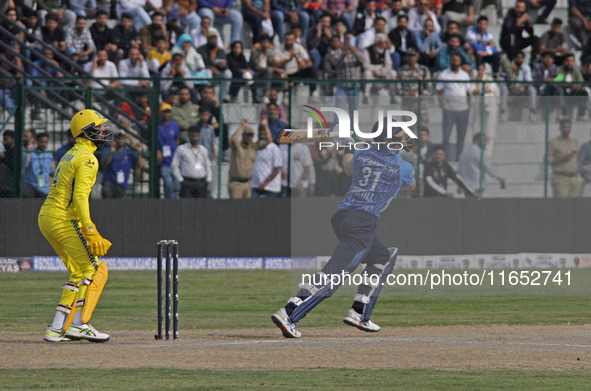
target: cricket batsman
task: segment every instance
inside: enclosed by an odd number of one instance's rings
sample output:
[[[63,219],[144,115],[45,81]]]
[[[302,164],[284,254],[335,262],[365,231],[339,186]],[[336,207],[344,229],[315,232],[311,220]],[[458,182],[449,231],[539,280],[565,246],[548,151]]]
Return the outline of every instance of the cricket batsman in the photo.
[[[103,124],[108,120],[100,117],[96,111],[87,109],[76,113],[71,119],[71,132],[76,141],[74,146],[63,156],[57,168],[50,187],[50,191],[39,213],[38,222],[42,233],[62,260],[70,274],[69,281],[62,286],[63,292],[52,324],[47,327],[44,338],[46,341],[55,342],[84,339],[93,342],[106,342],[111,337],[107,334],[98,332],[89,322],[108,277],[106,262],[100,263],[98,257],[104,256],[112,244],[100,235],[90,217],[88,200],[98,172],[98,161],[94,154],[95,150],[111,138],[113,132]]]
[[[383,118],[374,125],[373,132],[377,131],[382,120],[382,135],[374,138],[374,142],[383,142],[380,146],[373,144],[367,149],[358,151],[346,150],[343,165],[347,174],[353,176],[352,183],[348,192],[331,219],[333,229],[338,238],[339,242],[327,264],[312,279],[312,283],[302,283],[296,296],[289,299],[288,304],[270,317],[286,338],[298,338],[302,335],[294,326],[322,301],[333,294],[340,285],[341,278],[334,279],[354,271],[361,262],[366,264],[365,272],[377,279],[370,279],[359,286],[352,306],[342,321],[347,324],[368,332],[379,332],[381,327],[371,321],[370,317],[384,282],[393,269],[397,254],[397,248],[389,249],[376,234],[377,221],[401,188],[411,190],[415,189],[414,168],[410,163],[403,161],[398,151],[389,149],[384,145],[392,142],[405,147],[409,140],[405,138],[404,129],[396,133],[397,128],[393,129],[393,139],[386,139],[385,135],[388,124],[388,118]]]

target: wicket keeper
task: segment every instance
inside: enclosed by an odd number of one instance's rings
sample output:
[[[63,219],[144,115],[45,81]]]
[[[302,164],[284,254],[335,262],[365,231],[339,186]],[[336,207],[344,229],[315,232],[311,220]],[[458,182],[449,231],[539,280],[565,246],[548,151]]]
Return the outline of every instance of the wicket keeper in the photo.
[[[371,321],[370,317],[384,282],[393,269],[397,254],[397,248],[389,249],[376,234],[377,221],[401,188],[411,190],[415,188],[414,169],[410,163],[403,161],[398,151],[386,148],[385,144],[394,142],[406,146],[409,140],[405,139],[405,132],[401,130],[388,140],[383,134],[375,138],[373,142],[381,142],[381,145],[372,144],[368,149],[357,151],[346,150],[343,165],[347,174],[353,176],[351,187],[331,219],[334,232],[339,237],[339,242],[330,259],[320,272],[311,279],[312,283],[301,283],[299,293],[288,301],[287,305],[271,316],[272,320],[282,331],[284,338],[298,338],[302,335],[294,326],[322,301],[333,294],[338,288],[342,279],[335,281],[332,276],[341,276],[353,272],[361,262],[366,264],[365,273],[378,277],[378,285],[372,279],[359,286],[352,306],[342,321],[347,324],[367,332],[380,332],[380,327]],[[388,126],[388,118],[383,118],[374,125],[372,132],[378,131],[381,120],[384,134]]]
[[[52,324],[47,327],[44,338],[46,341],[55,342],[84,339],[93,342],[104,342],[109,340],[109,335],[98,331],[88,323],[108,277],[106,263],[100,263],[97,257],[104,256],[112,244],[100,235],[90,217],[88,200],[98,172],[98,161],[94,154],[98,147],[111,139],[112,131],[103,124],[108,120],[100,117],[95,110],[82,110],[73,116],[71,122],[71,131],[76,143],[60,160],[50,187],[50,191],[39,213],[38,221],[41,232],[64,263],[70,274],[69,281],[62,286],[63,292]]]

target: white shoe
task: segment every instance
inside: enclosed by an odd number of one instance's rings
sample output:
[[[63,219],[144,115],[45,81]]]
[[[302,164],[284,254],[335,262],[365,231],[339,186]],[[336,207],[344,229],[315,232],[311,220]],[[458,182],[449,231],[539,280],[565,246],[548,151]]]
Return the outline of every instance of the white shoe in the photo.
[[[111,337],[107,334],[98,332],[93,326],[87,323],[82,325],[78,326],[71,325],[65,335],[69,338],[75,340],[87,340],[91,342],[107,342]]]
[[[363,331],[370,332],[377,332],[381,330],[380,326],[374,323],[370,319],[366,322],[364,321],[362,316],[356,312],[352,307],[347,313],[343,320],[345,324],[355,327]]]
[[[292,323],[284,308],[279,309],[271,318],[275,325],[281,329],[284,337],[287,338],[297,338],[301,337],[301,333],[295,329],[295,323]]]
[[[54,329],[50,324],[47,328],[44,336],[44,340],[50,342],[57,342],[70,341],[70,338],[66,337],[65,333],[63,331]]]

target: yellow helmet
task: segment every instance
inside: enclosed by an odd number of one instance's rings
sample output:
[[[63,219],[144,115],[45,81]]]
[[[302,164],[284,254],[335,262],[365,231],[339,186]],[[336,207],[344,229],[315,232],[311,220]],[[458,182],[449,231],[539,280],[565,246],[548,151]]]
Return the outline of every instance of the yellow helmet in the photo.
[[[74,138],[78,137],[81,134],[85,131],[96,127],[108,121],[108,119],[102,118],[99,115],[95,110],[87,109],[81,111],[77,113],[72,117],[71,124],[71,132]]]

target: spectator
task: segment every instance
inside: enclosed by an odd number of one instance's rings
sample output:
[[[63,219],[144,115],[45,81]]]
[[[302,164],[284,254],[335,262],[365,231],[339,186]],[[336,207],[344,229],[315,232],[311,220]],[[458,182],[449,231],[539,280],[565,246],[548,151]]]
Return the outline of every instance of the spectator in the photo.
[[[502,24],[503,18],[503,4],[502,0],[492,0],[492,2],[485,0],[473,0],[474,11],[474,15],[479,16],[484,9],[484,7],[487,7],[492,4],[496,10],[496,17],[498,24]]]
[[[218,45],[218,32],[210,30],[208,34],[207,43],[196,50],[202,57],[206,68],[210,70],[213,78],[222,78],[229,79],[232,77],[232,73],[228,68],[226,56],[223,50]],[[228,88],[229,83],[224,83],[224,90],[225,92]]]
[[[480,16],[477,21],[476,25],[467,31],[465,41],[470,44],[475,54],[476,65],[477,67],[484,62],[491,64],[493,75],[495,79],[499,71],[501,55],[494,41],[493,34],[487,31],[488,25],[488,18],[485,16]]]
[[[131,14],[127,13],[123,13],[121,16],[120,23],[115,26],[113,30],[114,42],[117,45],[118,49],[117,59],[120,60],[127,57],[129,52],[132,47],[140,49],[141,45],[141,39],[138,32],[133,25],[133,18]]]
[[[370,0],[365,3],[363,12],[358,13],[354,22],[353,27],[353,33],[357,36],[362,33],[374,26],[374,22],[377,16],[376,11],[376,3],[374,0]]]
[[[583,144],[582,144],[579,150],[578,155],[578,163],[579,173],[583,179],[583,184],[586,185],[591,182],[591,141],[589,141]],[[585,195],[584,192],[583,190],[581,195]]]
[[[581,45],[584,45],[588,40],[589,33],[591,32],[591,3],[586,0],[568,0],[568,24],[577,39]]]
[[[68,9],[68,1],[64,0],[37,0],[37,8],[39,17],[41,20],[45,20],[45,16],[50,12],[55,14],[58,20],[58,24],[65,30],[73,28],[75,23],[77,20],[77,16],[72,10]]]
[[[220,102],[214,95],[214,91],[212,85],[207,85],[202,88],[201,94],[201,99],[198,103],[198,106],[207,108],[211,115],[208,123],[212,125],[216,133],[219,128],[219,126],[223,121]],[[224,133],[224,138],[227,138],[227,125],[224,125],[225,132]]]
[[[107,78],[118,78],[119,76],[116,65],[108,59],[107,51],[103,49],[98,51],[94,61],[87,63],[84,68],[86,72],[92,76],[96,80],[92,80],[90,84],[92,88],[96,89],[111,88],[117,88],[119,85],[119,80],[113,80]]]
[[[24,157],[24,185],[23,196],[27,198],[45,198],[49,192],[51,177],[55,167],[52,154],[46,151],[49,141],[49,135],[46,133],[40,133],[37,137],[37,147],[29,150]]]
[[[465,31],[469,26],[473,24],[474,18],[474,8],[472,4],[472,0],[450,0],[448,1],[444,1],[442,7],[442,14],[446,21],[454,21],[458,23],[462,31]]]
[[[222,26],[227,24],[231,24],[231,37],[230,41],[232,42],[240,40],[243,22],[243,17],[240,11],[233,9],[233,0],[198,0],[198,14],[202,17],[210,17],[212,24],[216,24]]]
[[[355,5],[353,0],[322,0],[320,7],[322,11],[323,11],[331,17],[331,25],[341,20],[346,26],[347,30],[353,30],[353,24],[351,14],[355,9]]]
[[[24,41],[24,24],[18,20],[17,15],[17,10],[14,8],[9,8],[6,12],[6,17],[14,23],[10,23],[9,21],[1,21],[0,26],[7,30],[7,32],[0,31],[0,41],[5,43],[9,43],[14,39],[10,36],[14,35],[19,41]],[[0,53],[6,50],[0,46]]]
[[[54,58],[53,51],[49,48],[44,48],[42,51],[42,57],[33,63],[34,65],[29,72],[32,77],[41,77],[62,78],[63,74],[60,70],[58,62]],[[45,87],[51,86],[56,84],[55,80],[47,79],[42,79],[38,80],[33,80],[33,85]],[[34,106],[35,108],[31,114],[32,119],[40,119],[41,101],[35,101]],[[42,89],[38,92],[45,98],[47,98],[47,93],[45,89]]]
[[[295,43],[295,36],[292,32],[285,35],[283,46],[282,44],[275,52],[274,66],[278,68],[284,68],[288,78],[301,79],[317,79],[317,74],[315,69],[312,65],[312,63],[306,50],[302,45]],[[309,84],[310,90],[310,96],[312,96],[317,87],[315,83]]]
[[[113,30],[107,26],[107,12],[100,10],[96,14],[96,20],[90,28],[89,30],[94,43],[95,48],[98,50],[104,49],[106,50],[111,61],[116,61],[116,57],[118,50]]]
[[[403,96],[401,104],[402,109],[411,111],[417,113],[419,109],[419,99],[423,99],[420,106],[421,124],[429,124],[428,108],[424,98],[430,96],[429,84],[424,83],[421,92],[421,96],[418,95],[419,91],[419,81],[426,81],[431,79],[431,73],[428,67],[418,63],[419,59],[419,55],[416,50],[411,48],[407,52],[407,63],[400,68],[398,74],[398,79],[410,82],[398,84],[399,94]]]
[[[73,11],[76,15],[85,16],[90,19],[96,18],[98,9],[97,8],[96,0],[69,0],[69,9]]]
[[[95,46],[90,32],[87,27],[87,20],[85,16],[78,16],[76,19],[76,26],[66,31],[66,35],[65,40],[67,48],[75,49],[78,52],[80,64],[89,62],[94,58]]]
[[[558,69],[554,62],[554,58],[551,52],[546,52],[542,54],[542,61],[535,64],[532,70],[532,76],[534,81],[539,82],[552,82],[558,75]],[[550,96],[557,95],[556,85],[544,83],[543,85],[539,86],[537,91],[539,96]],[[563,115],[559,107],[559,115]],[[548,92],[546,92],[546,88],[548,88]]]
[[[542,14],[538,15],[536,19],[535,24],[547,24],[547,19],[549,15],[555,6],[557,2],[556,0],[526,0],[527,8],[527,12],[530,13],[533,11],[537,11],[541,8],[544,7]]]
[[[549,141],[548,148],[548,162],[552,167],[552,178],[551,183],[554,197],[578,197],[580,194],[581,184],[578,178],[577,155],[579,145],[579,141],[570,137],[571,129],[571,121],[567,119],[560,120],[560,136]]]
[[[268,100],[270,104],[274,104],[277,108],[278,112],[278,119],[282,121],[283,123],[287,124],[287,120],[286,111],[283,105],[279,102],[277,90],[271,89],[268,94]],[[260,117],[267,116],[267,105],[263,105],[260,111]]]
[[[66,131],[68,132],[65,132],[68,141],[57,149],[57,150],[54,154],[54,160],[55,166],[57,166],[61,160],[64,155],[75,145],[75,139],[70,131]]]
[[[431,19],[426,19],[424,23],[424,27],[422,31],[415,33],[415,39],[418,51],[420,53],[419,58],[419,63],[430,68],[434,67],[436,57],[439,50],[442,48],[443,44],[439,35],[434,29],[433,23]]]
[[[26,150],[30,150],[37,149],[36,137],[36,133],[34,129],[30,128],[31,129],[26,129],[23,134],[23,148]]]
[[[142,154],[142,144],[137,140],[133,149],[126,146],[127,139],[124,131],[120,131],[115,134],[114,140],[110,146],[104,148],[100,163],[103,170],[102,193],[102,198],[123,198],[129,183],[129,178],[133,168],[141,169],[144,164]]]
[[[539,111],[537,108],[537,92],[535,87],[530,84],[510,83],[506,85],[504,83],[501,87],[501,112],[508,112],[509,102],[509,96],[529,96],[529,110],[530,108],[529,120],[533,121],[537,120]],[[533,82],[532,71],[529,65],[524,63],[525,57],[523,52],[516,53],[512,62],[505,70],[506,78],[507,81],[527,82]]]
[[[165,198],[170,199],[178,198],[180,193],[180,183],[172,172],[171,164],[177,148],[180,143],[179,126],[176,122],[171,120],[172,112],[172,107],[166,103],[160,105],[160,118],[158,126],[158,139],[157,162],[160,167],[160,174],[163,180],[164,194]]]
[[[375,40],[376,34],[380,33],[387,34],[385,27],[386,25],[386,20],[381,17],[377,17],[374,21],[374,25],[360,34],[356,38],[356,42],[358,49],[362,50],[374,44]],[[389,40],[388,45],[388,49],[392,49],[392,44]]]
[[[147,59],[148,59],[148,70],[154,74],[158,74],[172,59],[171,53],[168,50],[168,41],[164,38],[159,38],[156,42],[156,48],[149,51]]]
[[[150,76],[147,64],[143,56],[138,48],[133,47],[129,49],[129,57],[119,62],[118,69],[119,76],[122,78],[129,78],[131,79],[121,80],[120,84],[125,87],[143,87],[148,88],[151,84],[150,80],[148,80]]]
[[[472,106],[471,104],[472,114],[470,117],[472,122],[470,129],[482,130],[483,125],[488,138],[486,151],[487,155],[492,156],[493,142],[495,138],[498,125],[499,113],[498,115],[499,89],[498,84],[494,83],[494,79],[491,66],[487,63],[483,63],[479,65],[477,75],[472,79],[477,82],[474,89],[471,94],[475,96]]]
[[[23,12],[24,14],[24,19],[23,23],[25,30],[26,40],[26,44],[27,48],[32,49],[40,49],[42,45],[39,42],[36,38],[43,40],[42,28],[40,23],[36,12],[27,7]],[[65,36],[61,39],[64,40]],[[65,40],[64,42],[64,48],[65,46]]]
[[[469,111],[468,98],[473,88],[468,82],[470,78],[467,72],[461,69],[461,56],[456,53],[451,55],[450,67],[439,74],[438,80],[443,81],[463,81],[463,83],[438,83],[436,86],[439,98],[439,104],[443,111],[443,143],[446,149],[446,156],[451,156],[449,140],[453,126],[455,125],[457,130],[456,159],[459,158],[463,148],[469,117]]]
[[[433,150],[434,145],[430,140],[430,132],[428,128],[422,125],[419,131],[420,144],[421,146],[419,152],[421,161],[424,162],[431,158]]]
[[[199,144],[200,134],[200,128],[192,125],[189,129],[189,142],[179,146],[174,154],[171,165],[173,175],[181,185],[180,194],[180,198],[206,198],[208,194],[208,186],[212,179],[212,172],[211,165],[206,148]]]
[[[303,143],[297,143],[291,146],[290,155],[289,176],[287,172],[288,167],[285,163],[287,159],[285,155],[283,174],[287,180],[288,176],[290,179],[291,197],[304,197],[313,195],[308,192],[309,183],[308,183],[311,173],[314,168],[309,146]]]
[[[398,58],[400,59],[401,65],[404,65],[406,60],[406,51],[410,48],[418,49],[414,36],[408,31],[407,27],[408,19],[405,15],[401,15],[398,19],[398,24],[396,28],[391,31],[388,35],[389,39],[394,47]],[[393,61],[394,69],[400,68],[395,63],[395,56],[392,57]]]
[[[281,188],[281,171],[283,164],[282,155],[278,146],[271,141],[272,136],[264,118],[260,122],[258,133],[257,152],[253,169],[252,182],[252,198],[259,198],[264,197],[275,198],[280,196]]]
[[[557,89],[559,97],[559,113],[571,119],[572,108],[573,110],[576,105],[578,108],[577,120],[580,121],[584,120],[585,116],[586,105],[588,100],[588,93],[584,86],[584,79],[580,70],[575,65],[574,53],[567,53],[564,60],[564,64],[558,68],[558,76],[553,80],[555,81],[573,83],[577,84],[559,86]],[[576,97],[573,99],[568,99],[565,97]]]
[[[189,70],[192,77],[196,78],[207,79],[211,78],[211,74],[210,71],[205,69],[205,64],[202,57],[192,45],[192,39],[190,35],[185,33],[180,36],[177,43],[171,51],[171,54],[180,53],[184,55],[184,63]],[[197,82],[201,84],[205,82]]]
[[[424,163],[424,171],[423,175],[424,179],[424,197],[444,197],[453,198],[455,193],[447,191],[447,184],[448,178],[453,180],[467,195],[480,199],[480,195],[468,188],[462,177],[458,176],[454,170],[445,158],[445,147],[441,144],[433,146],[432,157]]]
[[[459,24],[453,21],[449,21],[446,27],[446,31],[442,32],[440,36],[443,44],[447,44],[451,36],[456,36],[456,35],[460,37],[460,47],[468,47],[462,35],[460,35],[459,26]]]
[[[167,21],[165,25],[166,29],[169,33],[169,46],[171,47],[175,46],[178,42],[179,38],[185,33],[184,27],[181,27],[179,23],[179,16],[177,12],[173,10],[169,12],[166,16],[166,21]],[[199,19],[199,23],[196,24],[197,29],[199,27],[200,19],[197,15]]]
[[[192,90],[193,88],[190,71],[184,63],[184,57],[182,53],[175,52],[172,56],[172,61],[166,64],[161,73],[162,78],[169,79],[161,82],[163,98],[166,99],[171,91],[181,89],[179,88],[187,87]]]
[[[517,0],[514,7],[508,11],[504,19],[501,32],[501,37],[500,41],[501,47],[511,61],[517,52],[521,51],[525,48],[531,46],[531,55],[530,64],[532,64],[537,56],[538,52],[538,38],[534,34],[533,26],[529,14],[526,13],[526,5],[525,0]],[[523,36],[524,30],[528,34],[527,38]]]
[[[181,142],[186,142],[189,131],[189,127],[198,121],[199,115],[199,107],[191,101],[191,88],[184,86],[179,89],[179,102],[172,107],[172,120],[178,124]]]
[[[319,23],[312,29],[310,29],[306,38],[306,46],[313,64],[316,69],[322,69],[324,57],[327,53],[330,46],[330,40],[332,36],[331,25],[331,19],[329,15],[325,15],[320,18]]]
[[[261,115],[261,123],[265,123],[264,127],[268,128],[270,133],[269,139],[276,143],[279,135],[281,131],[287,128],[287,124],[279,118],[279,113],[277,104],[271,103],[266,104],[266,117]]]
[[[283,43],[285,35],[283,26],[286,21],[290,23],[293,29],[294,25],[299,24],[302,29],[302,36],[306,36],[309,23],[309,17],[308,13],[302,10],[301,1],[299,0],[271,0],[271,18],[274,31],[278,34],[280,42]]]
[[[200,131],[200,137],[199,144],[203,146],[207,149],[209,159],[212,163],[212,168],[213,170],[217,157],[217,147],[216,136],[213,128],[209,121],[210,121],[211,114],[207,107],[200,107],[198,111],[198,115],[199,119],[195,125],[199,127]]]
[[[264,30],[263,24],[271,24],[272,28],[270,0],[243,0],[242,5],[242,12],[243,18],[250,24],[253,35],[252,40],[253,45],[259,43],[263,34],[267,35]]]
[[[163,16],[160,12],[155,12],[151,17],[151,22],[153,23],[143,26],[139,31],[140,37],[141,39],[142,47],[145,52],[149,52],[156,48],[156,42],[161,39],[164,39],[168,44],[169,40],[169,33],[163,21]]]
[[[151,140],[151,124],[150,120],[151,114],[151,110],[149,104],[149,100],[148,91],[139,91],[131,91],[128,96],[133,100],[133,104],[129,104],[127,101],[123,101],[120,106],[120,108],[126,115],[120,115],[119,118],[124,128],[130,128],[134,130],[136,135],[139,134],[146,140]]]
[[[540,50],[542,53],[547,52],[553,53],[554,57],[554,61],[557,66],[562,65],[565,56],[567,52],[566,40],[564,35],[561,30],[562,26],[562,20],[558,18],[554,18],[552,21],[550,30],[544,33],[540,39]]]
[[[217,45],[220,49],[224,49],[223,43],[219,31],[211,26],[211,19],[208,17],[203,17],[200,23],[200,27],[189,31],[193,41],[193,45],[198,48],[207,44],[210,32],[215,32],[217,39]]]
[[[373,80],[379,79],[388,80],[395,80],[397,75],[395,70],[392,67],[391,58],[387,51],[387,37],[383,34],[378,34],[376,38],[376,43],[365,50],[363,54],[363,63],[364,67],[363,76],[364,79]],[[369,96],[372,89],[388,88],[392,102],[396,92],[396,85],[393,83],[383,84],[385,85],[369,83],[365,85],[364,98],[365,102]]]
[[[244,198],[251,198],[252,191],[252,187],[251,183],[252,179],[253,169],[257,153],[255,144],[253,143],[254,131],[249,125],[248,119],[243,118],[240,126],[233,135],[231,141],[231,145],[232,153],[230,161],[229,176],[229,183],[228,188],[229,194],[231,199]]]
[[[468,147],[460,156],[457,169],[457,174],[462,177],[463,181],[473,193],[475,192],[481,195],[484,193],[485,173],[496,179],[501,184],[501,189],[505,189],[505,179],[497,175],[495,168],[491,163],[488,157],[482,150],[486,148],[487,140],[486,135],[481,143],[482,138],[480,133],[476,133],[473,137],[473,144]]]
[[[201,21],[201,17],[197,13],[197,0],[174,0],[174,5],[172,11],[168,13],[167,17],[170,21],[170,19],[176,17],[175,12],[177,12],[183,26],[190,31],[199,27]]]
[[[0,106],[9,113],[14,113],[16,108],[15,101],[16,86],[15,82],[15,78],[9,77],[2,77],[0,80]],[[2,74],[8,76],[8,75],[16,77],[22,76],[23,74],[20,70],[24,69],[21,58],[9,52],[2,52],[0,55],[0,69],[2,70]],[[13,43],[10,48],[15,52],[20,53],[20,45],[17,43]],[[16,67],[11,66],[13,63]]]
[[[116,7],[118,15],[118,19],[121,19],[121,15],[124,13],[130,14],[133,18],[133,23],[136,29],[141,30],[141,28],[151,23],[150,15],[148,13],[145,9],[147,4],[147,0],[118,0],[118,6]]]
[[[363,52],[350,43],[353,37],[352,33],[346,33],[344,48],[341,47],[341,42],[338,36],[331,37],[331,50],[325,58],[325,63],[324,68],[329,79],[348,80],[357,80],[362,78],[362,68],[364,64],[364,59]],[[336,87],[337,107],[352,112],[356,107],[355,103],[359,88],[353,83],[339,83]],[[343,99],[348,99],[345,105]]]
[[[243,45],[241,41],[236,41],[231,44],[231,51],[227,56],[228,69],[231,71],[233,80],[229,88],[230,100],[232,104],[238,102],[237,96],[241,87],[245,83],[242,80],[248,80],[247,84],[249,85],[254,99],[258,100],[257,91],[256,86],[252,80],[255,73],[248,67],[248,63],[243,52]],[[240,80],[242,81],[237,81],[236,79]]]
[[[447,45],[442,47],[435,58],[434,72],[439,72],[444,70],[450,68],[451,64],[451,57],[454,55],[458,55],[460,57],[463,68],[466,72],[470,72],[470,70],[475,68],[473,63],[468,57],[465,51],[460,47],[461,39],[460,35],[455,35],[450,37]]]
[[[251,49],[248,67],[254,71],[254,79],[269,79],[273,77],[273,45],[269,36],[264,35],[260,39],[260,45]],[[256,83],[254,87],[258,90],[253,98],[253,103],[261,103],[262,91],[270,91],[270,83]]]
[[[14,175],[15,164],[14,153],[15,148],[14,131],[9,130],[5,130],[2,135],[2,141],[4,149],[4,152],[0,153],[0,198],[9,198],[15,196],[14,185],[15,182]]]
[[[441,33],[441,27],[439,23],[436,15],[433,11],[429,10],[429,0],[418,0],[415,8],[410,9],[408,13],[408,30],[417,37],[417,35],[423,31],[425,27],[425,20],[431,20],[433,29],[432,31],[436,32],[437,34]]]

